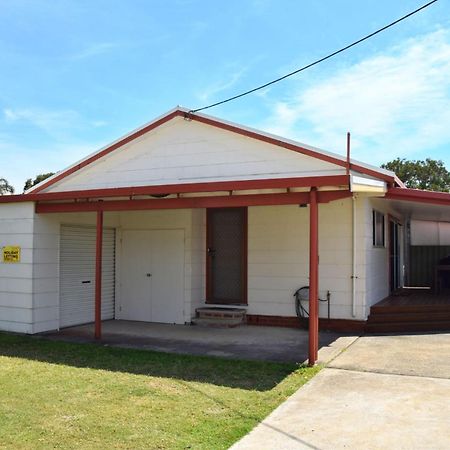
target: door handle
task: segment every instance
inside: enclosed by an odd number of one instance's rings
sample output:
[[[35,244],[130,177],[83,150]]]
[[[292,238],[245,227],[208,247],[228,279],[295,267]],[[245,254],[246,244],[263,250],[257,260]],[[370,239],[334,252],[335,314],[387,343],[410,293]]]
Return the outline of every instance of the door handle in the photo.
[[[150,273],[146,273],[147,278],[148,277],[151,277],[153,275]]]
[[[83,284],[90,284],[91,282],[91,280],[84,280],[80,282]]]
[[[215,249],[208,247],[207,250],[208,254],[214,255],[216,251]]]

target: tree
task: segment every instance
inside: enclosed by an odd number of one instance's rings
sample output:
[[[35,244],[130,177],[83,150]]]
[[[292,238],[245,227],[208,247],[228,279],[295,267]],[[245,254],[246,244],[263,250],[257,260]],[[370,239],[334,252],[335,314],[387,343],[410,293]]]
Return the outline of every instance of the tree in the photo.
[[[14,187],[8,183],[8,181],[4,178],[0,178],[0,195],[11,194],[15,193],[14,192]]]
[[[425,160],[410,160],[398,158],[382,165],[380,167],[393,171],[405,184],[408,188],[421,189],[435,191],[450,192],[450,173],[441,160],[435,160],[428,158]]]
[[[40,174],[36,176],[34,180],[33,180],[30,178],[26,180],[24,187],[24,192],[42,181],[49,177],[53,175],[55,173],[49,172],[51,173]]]

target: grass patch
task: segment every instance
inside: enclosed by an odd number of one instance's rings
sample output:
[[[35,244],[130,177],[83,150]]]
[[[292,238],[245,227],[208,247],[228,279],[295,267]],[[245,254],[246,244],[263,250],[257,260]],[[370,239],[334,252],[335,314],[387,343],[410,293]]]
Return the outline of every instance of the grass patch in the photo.
[[[70,448],[225,449],[249,431],[271,411],[316,373],[319,369],[287,364],[246,361],[235,361],[208,357],[179,355],[85,344],[64,343],[35,338],[0,333],[0,448]]]

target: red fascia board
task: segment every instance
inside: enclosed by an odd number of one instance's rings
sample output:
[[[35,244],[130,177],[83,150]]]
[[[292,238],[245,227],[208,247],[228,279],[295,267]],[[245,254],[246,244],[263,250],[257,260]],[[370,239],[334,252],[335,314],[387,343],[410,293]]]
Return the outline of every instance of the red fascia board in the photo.
[[[431,204],[435,204],[445,206],[450,206],[450,193],[440,192],[427,191],[414,189],[404,188],[390,188],[385,196],[386,199],[408,201],[424,203]]]
[[[184,117],[188,120],[197,121],[218,128],[226,130],[294,151],[346,168],[348,167],[347,161],[290,143],[284,141],[233,125],[225,123],[206,117],[185,112],[181,110],[176,110],[171,113],[129,135],[110,146],[95,154],[78,164],[62,172],[38,187],[28,195],[39,192],[56,183],[71,174],[90,164],[124,145],[178,116]],[[395,182],[394,177],[382,173],[351,162],[350,169],[390,182]]]
[[[348,198],[352,196],[351,192],[347,190],[344,190],[340,191],[319,191],[318,194],[318,202],[321,203],[328,203],[334,201],[343,199]]]
[[[244,190],[288,188],[318,186],[349,186],[349,177],[345,175],[332,175],[330,176],[302,177],[290,178],[232,181],[177,184],[150,186],[128,187],[83,190],[41,193],[33,193],[16,195],[0,196],[0,203],[20,202],[29,201],[38,201],[67,200],[133,196],[140,195],[173,194]]]
[[[310,199],[309,192],[300,192],[296,193],[268,194],[235,195],[210,197],[196,197],[161,199],[125,200],[97,201],[56,203],[36,203],[36,213],[86,212],[93,211],[132,211],[162,209],[218,208],[227,207],[262,206],[277,205],[300,204],[308,204]],[[318,192],[318,199],[319,203],[326,203],[330,201],[351,196],[350,191],[326,191],[322,192]]]
[[[198,197],[159,199],[127,200],[97,201],[68,203],[38,203],[36,206],[36,213],[98,211],[98,210],[111,211],[149,210],[156,209],[211,208],[218,207],[235,207],[286,204],[307,203],[309,194],[307,191],[300,193],[272,194],[236,195],[209,197]]]

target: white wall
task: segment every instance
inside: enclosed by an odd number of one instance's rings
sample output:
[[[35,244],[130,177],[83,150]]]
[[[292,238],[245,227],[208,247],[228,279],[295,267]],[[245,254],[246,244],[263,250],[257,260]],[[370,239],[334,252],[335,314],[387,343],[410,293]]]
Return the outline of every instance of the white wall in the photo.
[[[365,218],[366,275],[366,316],[370,311],[370,306],[387,297],[390,293],[389,254],[389,214],[403,225],[399,230],[401,279],[399,284],[403,286],[404,247],[404,228],[405,222],[403,217],[396,211],[391,208],[387,202],[381,199],[367,198],[365,205],[366,209]],[[372,211],[375,209],[385,215],[385,246],[381,248],[373,247]]]
[[[7,204],[1,206],[0,233],[1,245],[20,245],[22,249],[22,262],[17,265],[0,264],[0,329],[32,333],[59,328],[59,244],[61,224],[76,224],[95,225],[95,213],[34,215],[33,204]],[[248,213],[248,314],[295,316],[293,293],[297,288],[308,284],[309,266],[309,209],[292,205],[288,206],[250,207]],[[331,293],[331,318],[365,320],[366,284],[367,279],[369,301],[382,296],[377,287],[388,285],[382,269],[387,251],[369,248],[367,242],[371,241],[371,210],[366,199],[356,199],[357,275],[356,317],[352,316],[351,294],[352,250],[352,219],[351,198],[319,206],[319,280],[320,296],[324,298],[328,289]],[[187,323],[195,313],[195,308],[204,305],[205,296],[206,212],[202,209],[105,213],[105,226],[116,227],[118,244],[123,229],[183,229],[185,233],[185,266],[184,315]],[[117,273],[126,261],[122,261],[119,244],[116,249]],[[326,303],[320,303],[320,317],[327,317]],[[121,299],[117,296],[116,303],[120,304]]]
[[[0,329],[10,331],[28,333],[32,333],[33,315],[33,252],[34,238],[33,233],[34,203],[12,203],[0,205],[0,247],[11,246],[21,246],[21,259],[19,263],[3,263],[3,259],[0,260]]]
[[[194,121],[187,121],[180,117],[177,117],[123,146],[80,171],[76,172],[50,187],[46,191],[58,191],[84,189],[109,188],[124,186],[142,186],[232,180],[241,180],[345,174],[345,168],[297,152]]]
[[[248,245],[249,249],[248,262],[248,314],[291,316],[295,316],[295,307],[293,295],[296,289],[309,283],[309,208],[303,208],[294,205],[271,207],[250,207],[248,213]],[[356,317],[352,317],[351,289],[352,257],[352,219],[351,200],[348,199],[327,204],[320,204],[319,209],[319,289],[321,298],[325,298],[327,289],[331,291],[331,318],[362,319],[364,312],[362,304],[364,295],[362,282],[357,283],[357,302]],[[320,317],[327,317],[327,307],[325,302],[320,304]],[[361,249],[357,253],[357,259],[362,259],[363,253]]]
[[[191,290],[191,317],[195,317],[195,309],[202,306],[205,298],[206,272],[206,265],[205,261],[206,249],[206,209],[196,209],[192,211],[192,232],[190,245],[186,244],[191,250]]]
[[[450,245],[450,222],[442,222],[411,220],[411,245],[436,246],[443,246]]]

